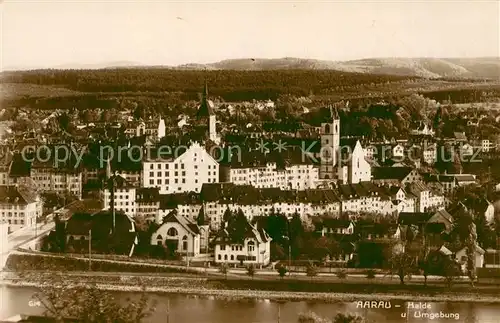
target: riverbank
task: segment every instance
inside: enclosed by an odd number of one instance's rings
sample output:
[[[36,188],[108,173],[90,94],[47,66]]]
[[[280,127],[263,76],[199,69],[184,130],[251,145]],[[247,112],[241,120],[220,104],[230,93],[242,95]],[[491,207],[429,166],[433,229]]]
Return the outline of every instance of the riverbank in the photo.
[[[500,304],[500,299],[496,296],[488,296],[479,294],[463,295],[445,295],[435,296],[413,295],[385,294],[361,294],[339,293],[324,293],[268,291],[244,290],[197,289],[193,288],[165,287],[160,287],[148,286],[144,289],[140,286],[125,285],[95,284],[100,289],[109,291],[128,292],[141,292],[165,294],[195,295],[209,297],[235,299],[267,299],[277,301],[311,301],[334,302],[377,301],[398,301],[405,302],[409,301],[418,302],[454,302],[477,303],[491,303]],[[12,287],[43,287],[42,283],[28,282],[17,283],[7,282],[2,282],[1,285]]]
[[[141,284],[138,283],[137,277],[129,277],[125,276],[112,279],[96,276],[85,278],[78,276],[64,275],[64,281],[73,286],[94,286],[100,289],[109,291],[138,293],[144,291],[148,293],[167,294],[194,295],[232,300],[245,299],[265,299],[277,301],[309,301],[332,302],[377,301],[388,301],[445,302],[488,303],[500,304],[498,289],[478,289],[471,292],[469,288],[459,288],[448,292],[434,285],[422,290],[421,285],[411,285],[401,286],[396,284],[383,286],[378,285],[336,284],[337,288],[333,288],[330,284],[307,283],[294,281],[266,282],[250,280],[200,278],[183,276],[179,277],[150,277],[140,280]],[[32,278],[7,279],[1,280],[0,285],[14,287],[28,287],[41,288],[49,281],[42,277]],[[323,286],[324,291],[317,291],[319,286]]]

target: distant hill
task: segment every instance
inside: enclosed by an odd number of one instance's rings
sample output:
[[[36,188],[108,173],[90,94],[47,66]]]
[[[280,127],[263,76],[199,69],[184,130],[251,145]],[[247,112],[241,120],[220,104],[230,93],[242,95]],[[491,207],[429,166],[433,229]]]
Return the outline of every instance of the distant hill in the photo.
[[[226,70],[265,70],[288,69],[327,69],[350,72],[368,73],[375,74],[385,74],[407,76],[417,76],[429,78],[491,78],[500,79],[500,58],[469,58],[465,59],[455,58],[385,58],[367,59],[347,61],[330,61],[287,57],[276,59],[255,59],[251,58],[241,59],[231,59],[209,64],[189,64],[177,66],[180,69],[207,69],[211,70],[215,69]]]
[[[122,61],[99,64],[68,64],[51,67],[55,69],[92,69],[115,68],[164,68],[182,70],[289,70],[297,69],[316,70],[333,70],[349,72],[406,76],[416,76],[428,78],[477,78],[500,79],[500,57],[466,58],[371,58],[347,61],[334,61],[286,57],[284,58],[269,59],[253,58],[230,59],[208,64],[191,63],[175,66],[160,65],[154,66],[146,66],[136,62]],[[11,68],[6,68],[5,70],[17,70]],[[25,70],[28,68],[18,69]]]

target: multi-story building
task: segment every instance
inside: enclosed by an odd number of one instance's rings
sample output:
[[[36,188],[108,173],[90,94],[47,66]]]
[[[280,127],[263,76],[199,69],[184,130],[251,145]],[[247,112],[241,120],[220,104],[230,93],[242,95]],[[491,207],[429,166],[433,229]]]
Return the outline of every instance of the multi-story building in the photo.
[[[26,226],[35,227],[37,218],[42,215],[43,203],[34,189],[30,187],[22,185],[15,186],[0,186],[0,221],[8,222],[9,232],[13,232]]]
[[[31,177],[35,182],[40,192],[50,192],[62,194],[66,194],[68,193],[80,199],[82,192],[82,173],[77,169],[69,169],[55,168],[49,165],[44,164],[33,163],[31,169]]]
[[[114,201],[114,207],[115,211],[120,211],[124,212],[127,216],[134,217],[136,214],[136,196],[137,188],[129,183],[126,179],[119,175],[113,175],[107,180],[107,184],[104,190],[104,210],[111,209],[112,195],[113,191]]]
[[[285,162],[274,161],[272,156],[265,155],[264,158],[250,158],[238,162],[234,162],[229,165],[220,166],[221,176],[226,182],[230,182],[239,185],[250,185],[259,188],[273,188],[301,190],[317,188],[319,176],[319,168],[311,162],[301,161],[299,156],[293,156],[299,158],[287,158],[292,156],[292,152],[286,156],[277,156],[276,159],[280,159]]]
[[[214,259],[216,263],[240,264],[244,265],[249,264],[264,266],[268,265],[270,261],[270,243],[272,239],[269,236],[264,230],[259,229],[248,223],[246,228],[245,237],[243,238],[232,236],[231,223],[229,223],[227,227],[220,231],[215,240]]]
[[[158,188],[136,188],[136,198],[135,202],[136,212],[135,217],[145,219],[149,221],[154,221],[158,223],[162,223],[159,215],[160,197]]]
[[[174,149],[164,149],[164,146],[152,151],[143,163],[142,178],[142,187],[155,187],[159,188],[161,194],[188,192],[200,192],[201,186],[205,183],[215,183],[219,181],[219,171],[218,163],[199,143],[192,143],[189,148],[183,147],[178,147]]]

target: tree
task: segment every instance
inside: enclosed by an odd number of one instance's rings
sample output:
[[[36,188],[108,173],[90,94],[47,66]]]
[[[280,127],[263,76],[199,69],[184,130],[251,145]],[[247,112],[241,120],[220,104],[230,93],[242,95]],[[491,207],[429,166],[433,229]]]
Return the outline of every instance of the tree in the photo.
[[[228,223],[231,219],[233,216],[233,215],[232,211],[228,208],[227,207],[223,215],[223,221],[224,223]]]
[[[281,279],[282,281],[288,271],[286,267],[282,265],[280,265],[277,269],[277,271]]]
[[[334,318],[333,321],[333,323],[362,323],[364,320],[361,316],[349,314],[338,313]]]
[[[306,271],[307,276],[311,278],[311,282],[312,281],[313,277],[317,276],[318,272],[317,269],[311,261],[308,265]]]
[[[135,300],[129,299],[123,304],[114,298],[112,293],[98,289],[95,285],[86,284],[85,286],[80,285],[72,286],[70,282],[62,275],[51,275],[50,280],[45,283],[33,297],[42,304],[46,316],[52,317],[58,322],[62,322],[66,318],[72,318],[91,323],[111,323],[115,322],[126,323],[136,323],[143,322],[153,313],[155,304],[148,299],[147,295],[144,290],[139,300]]]
[[[458,264],[453,260],[449,258],[448,258],[443,262],[442,275],[446,284],[449,288],[451,288],[453,284],[461,275],[461,270]]]
[[[474,223],[470,223],[468,228],[469,230],[469,234],[466,243],[467,267],[466,265],[467,270],[467,274],[471,282],[471,285],[474,286],[474,282],[476,279],[476,243],[477,237]]]
[[[65,131],[69,131],[71,119],[67,113],[63,113],[57,117],[57,120],[59,125],[61,129]]]
[[[411,278],[412,272],[413,274],[416,268],[414,258],[406,252],[400,252],[402,253],[397,253],[392,256],[389,262],[390,264],[390,271],[391,275],[395,273],[399,277],[401,285],[404,285],[405,278]]]
[[[197,217],[196,220],[197,225],[200,226],[204,225],[205,224],[205,220],[204,207],[201,207]]]
[[[227,264],[226,263],[222,263],[220,267],[219,268],[219,272],[223,274],[224,275],[226,280],[227,280],[228,268]]]
[[[253,264],[249,264],[251,265],[248,265],[246,269],[247,275],[251,277],[253,280],[255,273],[255,268]]]

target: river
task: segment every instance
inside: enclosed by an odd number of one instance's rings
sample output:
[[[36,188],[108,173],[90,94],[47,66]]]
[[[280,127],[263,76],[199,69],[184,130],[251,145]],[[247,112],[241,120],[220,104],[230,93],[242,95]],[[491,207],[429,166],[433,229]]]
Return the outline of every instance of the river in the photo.
[[[298,301],[277,302],[266,300],[224,300],[211,297],[195,296],[188,296],[176,294],[151,294],[151,297],[157,301],[157,308],[154,314],[148,321],[154,323],[167,322],[167,315],[170,323],[183,323],[187,322],[200,323],[273,323],[277,322],[286,323],[293,323],[298,322],[299,314],[311,311],[325,318],[332,318],[338,313],[355,313],[368,319],[368,321],[381,323],[386,322],[441,322],[496,323],[500,322],[500,305],[480,303],[430,303],[430,309],[424,310],[406,309],[404,303],[399,301],[390,302],[391,309],[367,309],[359,308],[357,303],[330,303]],[[0,286],[0,320],[18,314],[41,314],[43,309],[30,302],[31,297],[36,290],[32,288]],[[431,312],[435,313],[452,314],[453,317],[445,318],[439,318],[421,317]],[[127,297],[134,297],[138,294],[119,293],[124,302]],[[408,312],[408,318],[401,318],[401,312]]]

